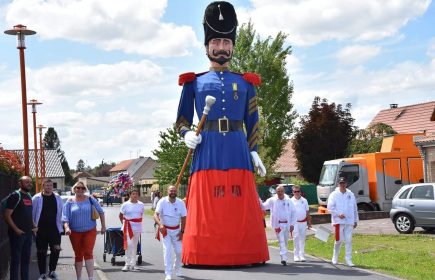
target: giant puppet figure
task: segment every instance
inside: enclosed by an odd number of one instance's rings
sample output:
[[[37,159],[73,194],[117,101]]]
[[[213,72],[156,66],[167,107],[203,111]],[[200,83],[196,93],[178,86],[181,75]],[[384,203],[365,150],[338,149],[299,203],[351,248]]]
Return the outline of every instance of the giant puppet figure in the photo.
[[[260,206],[255,184],[254,165],[258,168],[260,174],[264,176],[266,171],[257,153],[257,145],[259,137],[259,120],[256,95],[254,87],[260,83],[260,77],[252,73],[241,74],[230,72],[227,68],[232,55],[236,37],[237,19],[234,7],[228,2],[220,1],[209,4],[206,9],[203,22],[204,28],[206,53],[210,61],[210,71],[201,74],[189,73],[180,75],[179,84],[183,86],[177,117],[176,128],[184,138],[186,145],[194,151],[187,197],[187,208],[188,212],[183,242],[182,260],[184,264],[197,265],[216,265],[220,266],[262,263],[269,259],[269,255]],[[207,94],[215,97],[216,101],[209,113],[202,132],[198,137],[191,129],[194,112],[201,118]]]

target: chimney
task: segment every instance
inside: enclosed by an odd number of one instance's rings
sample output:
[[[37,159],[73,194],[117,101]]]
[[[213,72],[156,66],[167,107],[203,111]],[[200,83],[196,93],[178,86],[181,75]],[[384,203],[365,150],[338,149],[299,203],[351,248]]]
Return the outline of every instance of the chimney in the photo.
[[[395,103],[391,104],[390,105],[390,109],[393,109],[398,108],[398,104],[393,104]]]

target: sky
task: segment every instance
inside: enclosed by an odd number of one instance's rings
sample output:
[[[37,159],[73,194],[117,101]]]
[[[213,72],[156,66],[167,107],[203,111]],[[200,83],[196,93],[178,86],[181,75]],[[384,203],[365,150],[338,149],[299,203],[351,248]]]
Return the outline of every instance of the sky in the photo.
[[[186,72],[202,72],[208,70],[209,62],[205,55],[202,19],[205,8],[211,1],[193,0],[85,0],[0,0],[0,25],[5,31],[20,23],[35,31],[36,35],[27,37],[25,54],[27,99],[36,99],[44,104],[37,107],[37,123],[56,130],[70,167],[74,170],[80,158],[92,167],[104,162],[115,162],[140,156],[152,156],[152,150],[158,148],[159,132],[171,127],[175,121],[181,89],[177,84],[179,74]],[[291,100],[298,115],[306,115],[315,96],[340,104],[352,103],[351,112],[357,126],[363,129],[380,110],[389,108],[389,104],[396,103],[400,106],[433,101],[435,85],[435,4],[428,0],[238,0],[233,0],[240,25],[251,20],[260,38],[273,37],[281,31],[288,35],[285,46],[291,46],[292,54],[287,59],[287,73],[294,86],[294,92]],[[0,143],[6,149],[23,149],[19,54],[16,48],[16,38],[2,33],[0,41]],[[28,107],[29,145],[33,149],[32,114]]]

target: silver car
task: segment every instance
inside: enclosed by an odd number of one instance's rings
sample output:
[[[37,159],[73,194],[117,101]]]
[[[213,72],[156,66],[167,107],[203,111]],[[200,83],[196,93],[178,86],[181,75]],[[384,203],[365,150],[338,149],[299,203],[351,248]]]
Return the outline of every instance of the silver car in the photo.
[[[390,211],[390,217],[394,224],[396,229],[399,233],[403,233],[407,234],[412,233],[416,226],[421,227],[427,231],[435,231],[435,200],[434,196],[435,190],[435,183],[421,183],[419,184],[404,185],[395,195],[392,202],[392,208]]]

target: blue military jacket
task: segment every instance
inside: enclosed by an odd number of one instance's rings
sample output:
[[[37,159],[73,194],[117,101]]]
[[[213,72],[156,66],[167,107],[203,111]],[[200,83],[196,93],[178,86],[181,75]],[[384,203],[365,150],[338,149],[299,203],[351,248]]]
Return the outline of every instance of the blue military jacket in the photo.
[[[196,75],[184,82],[178,110],[176,126],[179,133],[183,136],[191,127],[195,109],[199,120],[201,118],[205,103],[206,96],[210,95],[216,98],[216,102],[212,107],[207,117],[207,121],[216,121],[220,118],[226,117],[231,121],[241,121],[245,124],[243,130],[225,132],[213,131],[201,131],[202,141],[195,150],[191,169],[191,173],[201,170],[214,170],[245,169],[253,171],[253,165],[251,160],[250,151],[256,151],[259,137],[259,130],[257,101],[254,86],[244,79],[243,75],[226,70],[224,71],[211,71]]]

